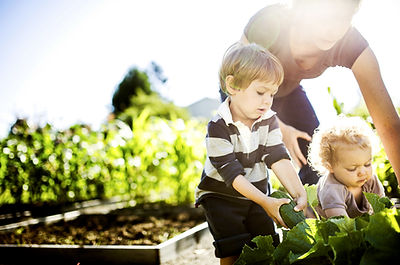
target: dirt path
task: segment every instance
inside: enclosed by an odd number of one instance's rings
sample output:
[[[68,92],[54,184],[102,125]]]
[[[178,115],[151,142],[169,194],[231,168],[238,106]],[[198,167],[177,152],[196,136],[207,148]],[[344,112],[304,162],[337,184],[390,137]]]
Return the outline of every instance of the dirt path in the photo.
[[[213,240],[212,236],[208,233],[207,235],[203,237],[194,250],[189,250],[184,252],[175,259],[169,261],[161,264],[164,265],[219,265],[219,259],[215,257],[214,252],[214,248],[212,244]]]
[[[215,257],[213,244],[213,240],[212,236],[209,231],[201,240],[193,250],[184,252],[175,259],[163,263],[160,265],[215,265],[219,265],[219,259]],[[274,228],[278,233],[282,241],[282,233],[282,229]]]

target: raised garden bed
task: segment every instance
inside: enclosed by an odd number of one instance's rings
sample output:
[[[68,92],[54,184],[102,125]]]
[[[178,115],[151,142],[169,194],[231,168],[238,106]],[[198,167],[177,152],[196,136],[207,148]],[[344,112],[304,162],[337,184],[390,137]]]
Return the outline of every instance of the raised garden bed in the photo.
[[[82,215],[77,210],[36,220],[34,219],[1,226],[0,247],[1,264],[82,264],[159,264],[174,258],[183,251],[195,246],[208,231],[202,211],[189,206],[171,206],[163,204],[149,204],[139,206],[113,210],[106,214],[95,213]],[[60,221],[54,222],[56,216],[63,217]],[[29,225],[25,222],[38,223]]]
[[[124,199],[120,197],[116,197],[106,200],[93,200],[60,205],[58,204],[22,204],[4,205],[0,207],[0,230],[2,231],[16,229],[14,228],[40,223],[46,223],[46,224],[62,220],[67,220],[76,218],[77,216],[85,214],[98,213],[106,214],[113,210],[124,208],[131,204],[135,204],[133,200]]]

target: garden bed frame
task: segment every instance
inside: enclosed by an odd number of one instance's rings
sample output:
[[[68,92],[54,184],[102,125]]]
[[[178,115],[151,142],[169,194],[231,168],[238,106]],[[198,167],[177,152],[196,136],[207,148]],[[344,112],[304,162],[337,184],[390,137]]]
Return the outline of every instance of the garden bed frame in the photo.
[[[105,245],[95,246],[85,245],[81,246],[73,245],[0,245],[1,265],[32,264],[54,264],[65,265],[69,264],[74,265],[79,264],[83,265],[90,264],[111,264],[115,265],[130,264],[161,264],[175,258],[183,252],[194,248],[207,233],[209,233],[207,223],[203,223],[195,227],[156,246],[149,246]]]
[[[154,246],[138,245],[78,245],[34,244],[30,245],[26,244],[0,244],[0,265],[7,265],[31,264],[84,265],[103,265],[108,264],[118,265],[139,264],[143,265],[148,264],[161,264],[182,255],[185,251],[194,250],[199,242],[209,233],[208,224],[204,222],[164,242]],[[71,220],[85,213],[97,210],[91,207],[87,207],[83,210],[76,210],[63,213],[0,226],[0,232],[6,232],[24,226],[40,223],[50,223],[62,220]],[[121,203],[108,204],[107,208],[111,209],[120,208]]]

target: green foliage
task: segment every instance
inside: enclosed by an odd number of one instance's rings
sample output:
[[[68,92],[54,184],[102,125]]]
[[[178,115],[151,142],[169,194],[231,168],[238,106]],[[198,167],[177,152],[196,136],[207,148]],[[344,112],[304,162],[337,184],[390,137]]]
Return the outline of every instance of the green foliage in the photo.
[[[173,203],[185,203],[193,201],[194,191],[205,157],[205,150],[203,143],[205,132],[205,125],[193,120],[186,122],[180,119],[166,120],[159,117],[149,116],[150,108],[144,108],[143,112],[131,123],[132,129],[122,121],[116,120],[104,125],[100,130],[94,131],[84,125],[76,125],[64,131],[56,131],[49,124],[41,128],[31,128],[22,119],[13,127],[8,136],[0,141],[0,204],[11,203],[34,203],[53,202],[60,203],[102,198],[108,198],[119,195],[126,195],[140,202],[163,200]]]
[[[260,236],[255,237],[251,240],[258,246],[254,248],[248,247],[250,246],[245,245],[239,258],[235,263],[236,265],[257,264],[271,264],[273,261],[273,253],[275,248],[273,245],[273,240],[271,236],[266,237]]]
[[[170,120],[181,119],[187,120],[191,117],[186,109],[176,106],[171,102],[164,99],[156,92],[152,88],[152,84],[148,81],[150,76],[153,82],[164,84],[167,80],[163,75],[161,67],[152,61],[150,69],[146,71],[141,71],[136,68],[132,68],[127,74],[119,85],[114,94],[112,100],[114,118],[119,119],[130,125],[132,124],[132,120],[139,116],[144,109],[148,108],[149,112],[149,116],[156,116]]]
[[[168,79],[164,77],[161,67],[152,61],[150,68],[143,72],[135,68],[130,69],[116,90],[112,99],[113,111],[112,120],[96,132],[84,125],[76,125],[64,131],[55,130],[49,124],[41,128],[31,128],[25,120],[18,120],[6,138],[0,140],[0,204],[11,203],[37,203],[50,202],[61,203],[101,198],[108,198],[119,195],[126,195],[140,202],[164,200],[171,203],[184,203],[193,202],[194,190],[201,172],[205,158],[204,140],[206,123],[194,120],[189,120],[190,116],[186,109],[180,108],[160,97],[158,93],[153,91],[149,80],[163,85]]]
[[[312,209],[313,212],[317,219],[321,219],[320,218],[316,210],[316,206],[317,206],[319,202],[318,203],[317,191],[317,187],[314,183],[313,185],[305,184],[304,187],[306,191],[307,195],[308,206]]]
[[[163,99],[157,94],[155,93],[148,95],[142,92],[138,92],[137,96],[131,98],[132,102],[129,107],[124,110],[125,111],[116,116],[119,119],[130,125],[133,123],[131,122],[142,113],[145,108],[148,112],[148,116],[157,116],[169,120],[182,119],[186,121],[190,118],[188,111],[175,105],[171,102],[169,102]]]
[[[384,186],[386,195],[390,197],[394,197],[398,198],[400,197],[400,193],[399,184],[393,169],[388,159],[387,158],[386,152],[384,151],[383,147],[381,147],[378,153],[374,156],[374,161],[373,159],[374,164],[376,167],[376,173],[378,177]]]
[[[381,197],[378,195],[377,194],[364,192],[364,194],[367,199],[370,203],[375,213],[379,212],[386,208],[390,208],[394,205],[393,204],[387,197]]]
[[[343,103],[338,101],[336,97],[335,98],[331,92],[331,88],[329,87],[326,89],[328,90],[328,94],[331,96],[334,109],[335,109],[337,115],[344,113],[344,105]]]
[[[374,209],[381,209],[372,215],[364,215],[353,219],[346,217],[337,217],[323,220],[313,219],[307,219],[301,222],[290,230],[286,232],[282,242],[275,248],[272,243],[272,236],[261,236],[257,237],[252,241],[256,243],[255,249],[245,246],[238,260],[235,264],[277,264],[281,265],[292,264],[318,264],[322,265],[329,264],[361,264],[366,265],[379,264],[383,264],[400,258],[398,250],[400,246],[400,210],[385,207],[380,208],[385,200],[379,200],[375,198],[370,202]],[[369,199],[375,196],[366,194]]]

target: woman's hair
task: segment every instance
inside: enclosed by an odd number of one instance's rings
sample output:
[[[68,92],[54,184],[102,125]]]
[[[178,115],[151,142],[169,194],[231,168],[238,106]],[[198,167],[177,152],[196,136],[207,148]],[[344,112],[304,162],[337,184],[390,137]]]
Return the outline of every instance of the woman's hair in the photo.
[[[299,8],[307,6],[308,4],[312,4],[318,2],[322,3],[323,2],[327,2],[331,1],[332,2],[337,2],[341,0],[292,0],[292,7],[296,9]],[[358,9],[362,1],[363,0],[342,0],[340,1],[345,1],[349,3],[350,4],[354,5],[355,11]]]
[[[237,89],[244,89],[248,87],[252,81],[256,80],[268,82],[279,86],[283,82],[284,73],[283,69],[278,59],[268,51],[264,49],[260,46],[254,43],[248,44],[242,44],[238,42],[229,47],[224,56],[220,68],[219,72],[220,86],[223,92],[228,93],[226,85],[226,78],[229,76],[233,76],[233,81],[229,85]]]
[[[308,161],[311,167],[321,175],[323,175],[329,172],[327,165],[334,165],[337,161],[336,153],[338,148],[344,145],[355,145],[361,148],[371,148],[372,151],[375,148],[377,139],[372,129],[365,121],[358,117],[353,117],[339,116],[335,121],[329,124],[329,126],[320,126],[316,129],[309,146]]]

